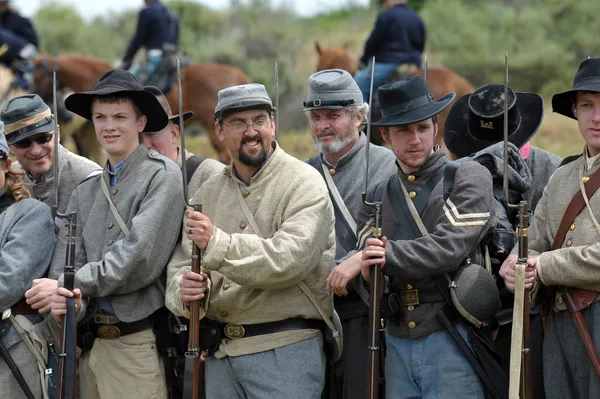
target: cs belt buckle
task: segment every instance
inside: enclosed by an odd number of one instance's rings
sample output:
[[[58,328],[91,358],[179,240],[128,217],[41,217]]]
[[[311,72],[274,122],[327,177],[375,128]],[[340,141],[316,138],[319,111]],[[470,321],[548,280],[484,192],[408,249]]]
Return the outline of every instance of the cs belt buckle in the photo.
[[[245,336],[245,329],[243,326],[234,324],[227,324],[224,328],[224,333],[227,338],[232,339],[237,339],[241,338]]]
[[[119,338],[121,334],[121,332],[119,328],[113,325],[101,325],[97,330],[98,335],[103,339],[112,340]]]
[[[419,299],[418,290],[414,289],[410,289],[412,290],[406,290],[400,291],[401,302],[403,306],[411,306],[418,305],[419,303]]]

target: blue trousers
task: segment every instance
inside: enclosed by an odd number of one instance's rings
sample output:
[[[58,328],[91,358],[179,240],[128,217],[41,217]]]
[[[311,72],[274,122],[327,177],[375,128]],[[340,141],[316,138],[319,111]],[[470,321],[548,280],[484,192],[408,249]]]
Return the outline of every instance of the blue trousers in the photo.
[[[376,61],[373,82],[374,94],[373,92],[374,97],[378,88],[385,83],[385,82],[394,72],[400,65],[396,63],[377,63]],[[355,73],[354,79],[362,93],[364,102],[369,102],[369,94],[372,66],[370,62],[367,66]]]
[[[144,68],[143,75],[144,80],[147,80],[156,70],[162,62],[162,55],[148,55],[145,62],[143,65]],[[142,63],[137,63],[132,66],[129,70],[132,74],[139,78],[141,77],[140,74],[142,67]]]
[[[259,353],[219,359],[210,356],[206,361],[205,385],[207,398],[247,399],[320,399],[325,381],[325,356],[323,350],[323,339],[320,332],[318,336],[292,344]]]
[[[455,342],[446,330],[438,331],[417,339],[400,338],[389,335],[386,330],[386,346],[387,350],[385,363],[386,385],[386,398],[401,399],[414,399],[418,398],[429,399],[447,398],[474,399],[484,399],[484,388],[476,373]],[[465,326],[458,324],[457,329],[463,337],[467,338],[467,330]]]

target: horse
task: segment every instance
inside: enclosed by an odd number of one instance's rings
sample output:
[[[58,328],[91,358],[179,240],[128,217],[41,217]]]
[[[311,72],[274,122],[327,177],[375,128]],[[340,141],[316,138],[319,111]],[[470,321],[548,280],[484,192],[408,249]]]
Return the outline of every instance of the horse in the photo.
[[[225,146],[218,138],[215,132],[213,115],[217,104],[217,94],[221,89],[231,86],[250,83],[250,79],[240,70],[234,66],[211,63],[190,64],[181,70],[181,84],[185,89],[182,94],[183,108],[194,112],[194,116],[201,124],[204,130],[208,135],[220,161],[229,164],[230,156]],[[95,82],[106,72],[113,69],[112,65],[104,60],[92,57],[76,55],[51,56],[43,54],[34,59],[34,90],[45,100],[51,99],[52,91],[52,71],[57,71],[57,79],[61,88],[68,88],[76,92],[91,90]],[[178,88],[176,82],[166,96],[172,109],[178,110]]]
[[[463,96],[473,92],[474,88],[465,78],[454,72],[448,69],[440,67],[428,68],[427,75],[427,84],[430,92],[434,99],[438,99],[451,92],[456,93],[456,97],[451,104],[442,112],[438,116],[438,133],[435,139],[435,143],[439,145],[443,145],[443,135],[445,122],[450,109],[456,100]],[[318,57],[317,71],[336,68],[346,70],[352,75],[358,70],[358,61],[350,55],[347,49],[347,45],[341,48],[322,48],[317,41],[315,45]],[[371,131],[372,137],[371,141],[379,145],[384,144],[378,129]],[[416,69],[405,76],[410,77],[418,75],[424,78],[424,69]]]

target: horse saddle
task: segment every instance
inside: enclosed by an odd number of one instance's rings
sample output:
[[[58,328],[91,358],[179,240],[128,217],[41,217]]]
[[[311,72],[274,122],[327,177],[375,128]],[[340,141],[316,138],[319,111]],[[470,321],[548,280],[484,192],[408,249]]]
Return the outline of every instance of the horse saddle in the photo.
[[[152,85],[158,87],[166,95],[171,89],[176,79],[177,67],[177,63],[176,59],[179,58],[180,62],[180,66],[182,70],[187,66],[191,64],[191,60],[188,55],[180,52],[165,52],[163,56],[160,64],[152,74],[148,76],[145,82],[141,82],[145,85]]]

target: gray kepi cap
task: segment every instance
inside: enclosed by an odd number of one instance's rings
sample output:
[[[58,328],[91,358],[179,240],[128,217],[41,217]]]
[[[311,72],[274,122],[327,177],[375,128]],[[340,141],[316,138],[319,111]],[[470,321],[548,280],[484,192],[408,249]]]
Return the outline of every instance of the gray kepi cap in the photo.
[[[219,121],[223,119],[231,113],[250,109],[265,109],[271,112],[275,110],[266,90],[264,85],[255,83],[234,86],[223,89],[218,92],[218,102],[216,107],[214,116],[215,120]]]
[[[353,104],[359,105],[363,103],[363,96],[358,86],[352,77],[347,71],[339,69],[330,69],[313,73],[308,80],[310,90],[307,99],[304,103],[304,111],[319,109],[340,109]]]

